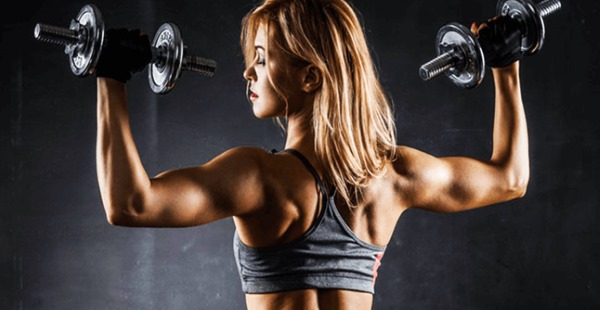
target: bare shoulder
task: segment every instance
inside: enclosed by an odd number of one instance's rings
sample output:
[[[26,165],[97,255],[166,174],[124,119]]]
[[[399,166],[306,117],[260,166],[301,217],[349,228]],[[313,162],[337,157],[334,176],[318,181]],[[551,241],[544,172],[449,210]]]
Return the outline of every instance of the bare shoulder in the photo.
[[[228,149],[205,164],[199,167],[198,176],[202,176],[203,188],[209,190],[215,199],[215,204],[226,206],[232,210],[231,215],[238,215],[252,212],[261,207],[267,192],[267,186],[269,161],[270,153],[262,148],[256,147],[247,147],[245,146]]]
[[[201,166],[201,169],[212,175],[211,180],[220,180],[224,186],[240,189],[261,188],[264,186],[265,175],[268,174],[269,160],[272,154],[260,147],[250,147],[245,146],[241,147],[235,147],[225,151],[211,160],[207,163]]]
[[[220,156],[230,156],[242,158],[245,157],[251,159],[258,160],[271,154],[271,153],[264,149],[259,147],[243,146],[237,146],[239,147],[234,147],[227,150],[223,152]]]
[[[270,153],[262,148],[245,146],[241,147],[235,147],[227,150],[214,158],[205,165],[210,166],[229,166],[228,170],[232,168],[239,172],[246,171],[252,171],[259,172],[268,161]]]
[[[411,147],[399,145],[396,149],[396,157],[392,163],[394,170],[398,175],[406,177],[415,177],[427,171],[427,168],[437,162],[435,157],[423,151]]]
[[[411,147],[403,146],[398,146],[396,150],[396,157],[392,164],[394,175],[398,189],[398,193],[407,207],[421,206],[436,200],[436,196],[444,189],[453,176],[447,162],[441,158],[436,157],[423,151]]]

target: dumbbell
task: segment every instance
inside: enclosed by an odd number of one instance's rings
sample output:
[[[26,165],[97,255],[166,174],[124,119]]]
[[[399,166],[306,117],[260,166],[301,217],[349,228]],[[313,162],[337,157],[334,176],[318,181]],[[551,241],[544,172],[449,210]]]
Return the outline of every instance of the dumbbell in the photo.
[[[39,40],[60,45],[65,45],[65,53],[69,55],[70,65],[72,72],[78,76],[87,76],[93,73],[95,67],[104,41],[104,34],[105,28],[103,19],[100,10],[95,6],[90,4],[83,6],[75,20],[72,20],[69,28],[58,27],[39,23],[34,27],[34,37]]]
[[[451,22],[440,28],[436,37],[437,52],[438,56],[420,67],[419,74],[423,80],[428,81],[444,72],[455,85],[465,88],[473,88],[480,84],[484,77],[485,71],[485,59],[480,44],[472,32],[464,26],[457,23]],[[496,16],[508,17],[518,21],[522,34],[522,51],[524,55],[529,56],[538,52],[542,47],[545,36],[545,28],[543,18],[561,9],[561,0],[546,0],[536,4],[529,0],[500,0],[497,4]]]
[[[182,70],[192,71],[208,76],[214,75],[217,65],[216,61],[187,54],[187,46],[184,45],[181,33],[177,25],[169,22],[161,25],[156,32],[151,45],[151,49],[153,57],[148,67],[148,78],[151,89],[156,93],[161,94],[169,92],[175,85],[181,74]]]
[[[100,11],[94,4],[88,4],[83,6],[75,20],[71,21],[69,28],[61,27],[39,23],[35,26],[34,37],[41,41],[65,46],[65,52],[69,57],[71,71],[77,76],[83,77],[91,75],[94,71],[104,42],[105,25]],[[181,32],[175,23],[164,23],[158,29],[151,44],[152,59],[148,67],[148,78],[151,89],[157,94],[164,94],[170,91],[175,85],[176,81],[180,78],[182,70],[197,72],[207,76],[213,76],[217,66],[216,61],[187,54],[187,47],[183,43]]]

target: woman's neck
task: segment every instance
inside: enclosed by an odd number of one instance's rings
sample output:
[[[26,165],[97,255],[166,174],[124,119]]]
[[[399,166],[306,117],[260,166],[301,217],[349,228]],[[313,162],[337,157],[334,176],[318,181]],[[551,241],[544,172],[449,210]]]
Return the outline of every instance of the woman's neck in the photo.
[[[299,115],[297,116],[288,118],[287,127],[287,135],[286,139],[285,148],[287,149],[291,148],[299,151],[309,158],[314,156],[314,134],[311,128],[312,124],[311,120],[309,116],[303,116]]]

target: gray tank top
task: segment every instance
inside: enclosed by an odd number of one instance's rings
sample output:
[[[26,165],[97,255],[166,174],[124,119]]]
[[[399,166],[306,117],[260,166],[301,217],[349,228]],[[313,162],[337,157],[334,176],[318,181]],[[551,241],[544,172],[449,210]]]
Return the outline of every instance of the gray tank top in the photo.
[[[299,158],[314,177],[323,195],[323,208],[317,219],[307,231],[296,240],[281,246],[262,248],[256,248],[250,247],[243,243],[236,230],[233,244],[235,257],[242,284],[243,292],[251,294],[268,293],[291,290],[310,289],[339,289],[361,291],[373,294],[377,270],[380,265],[385,248],[366,243],[359,239],[347,225],[339,213],[334,203],[333,195],[329,196],[324,185],[319,176],[308,160],[296,150],[288,149],[283,151],[292,154]]]

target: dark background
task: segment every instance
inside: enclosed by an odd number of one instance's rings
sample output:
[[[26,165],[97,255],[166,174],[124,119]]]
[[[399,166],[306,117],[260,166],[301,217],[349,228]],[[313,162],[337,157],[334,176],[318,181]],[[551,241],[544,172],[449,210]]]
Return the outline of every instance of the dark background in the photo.
[[[95,171],[96,99],[95,79],[74,77],[61,47],[33,39],[33,29],[37,21],[66,27],[86,2],[62,0],[48,2],[15,2],[2,8],[0,138],[0,309],[242,309],[245,303],[232,252],[233,223],[230,218],[200,227],[180,229],[118,228],[107,224],[100,198]],[[527,195],[522,199],[466,212],[442,215],[412,209],[402,216],[385,256],[376,287],[374,309],[600,309],[600,230],[598,226],[600,201],[598,160],[600,125],[597,114],[599,87],[599,1],[563,1],[562,11],[546,19],[547,36],[543,49],[537,55],[525,58],[521,64],[523,93],[530,133],[531,179]],[[150,91],[145,71],[128,83],[133,134],[150,176],[169,169],[203,163],[231,147],[245,145],[282,149],[285,137],[271,121],[255,119],[245,99],[242,72],[244,67],[239,45],[240,20],[256,1],[100,1],[96,2],[108,27],[140,28],[152,36],[161,23],[171,20],[179,25],[190,53],[215,59],[220,67],[212,79],[186,71],[171,93],[159,96]],[[361,14],[384,85],[395,103],[399,142],[438,155],[462,155],[484,158],[490,155],[493,114],[493,83],[489,69],[481,86],[471,90],[458,89],[444,76],[425,83],[418,76],[418,67],[435,56],[435,34],[444,23],[453,21],[468,25],[495,15],[496,1],[434,0],[426,1],[353,1]]]

